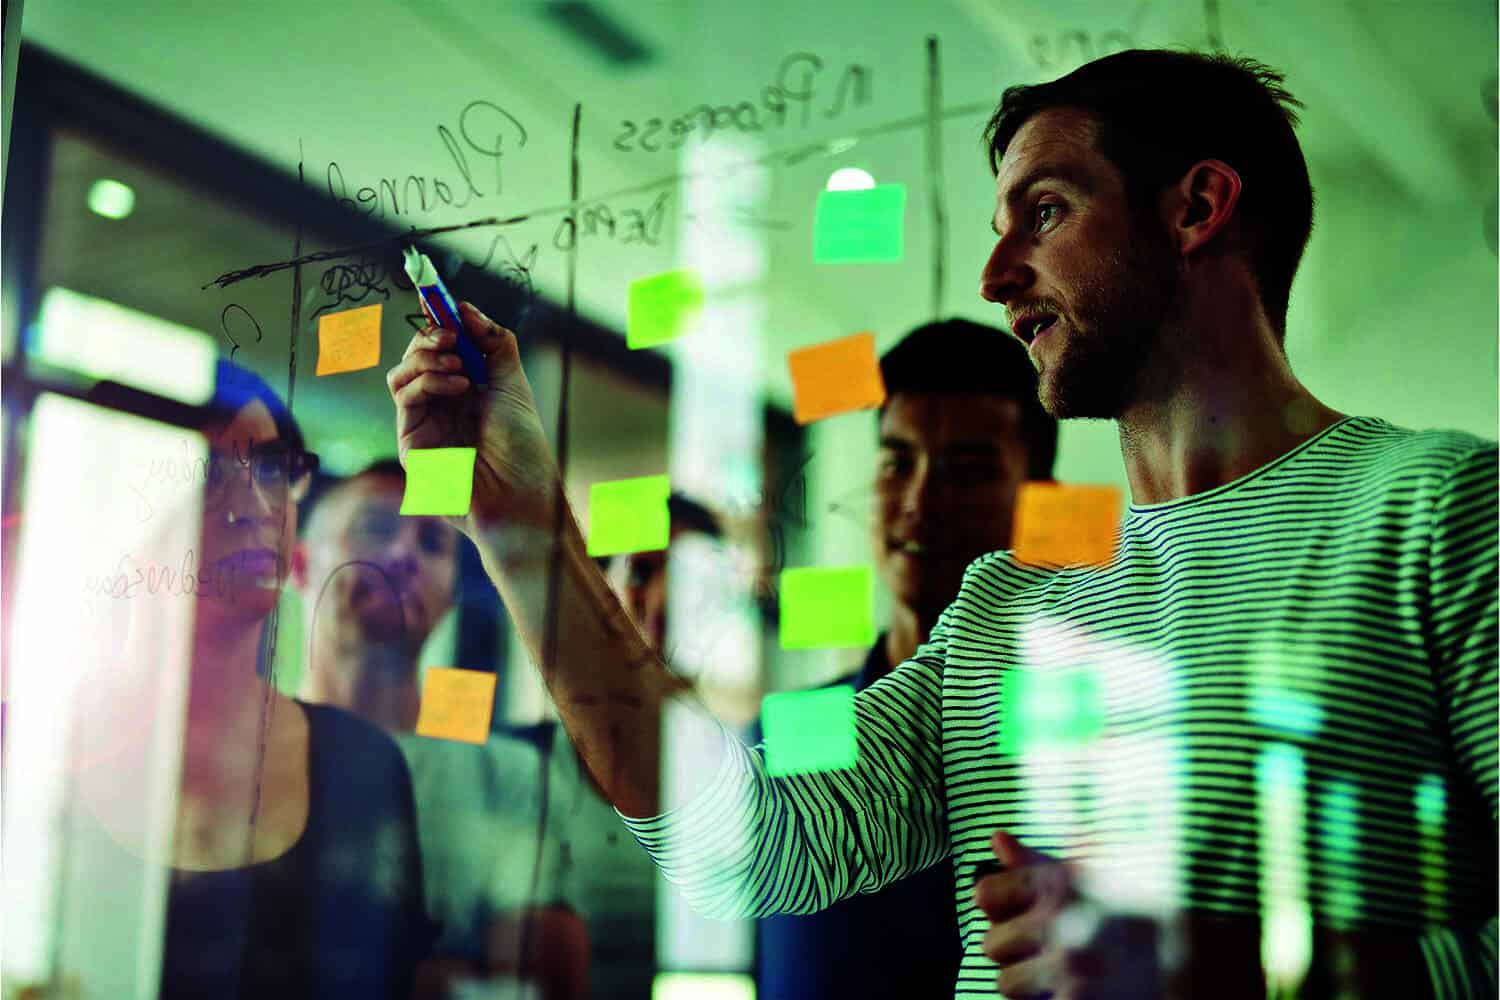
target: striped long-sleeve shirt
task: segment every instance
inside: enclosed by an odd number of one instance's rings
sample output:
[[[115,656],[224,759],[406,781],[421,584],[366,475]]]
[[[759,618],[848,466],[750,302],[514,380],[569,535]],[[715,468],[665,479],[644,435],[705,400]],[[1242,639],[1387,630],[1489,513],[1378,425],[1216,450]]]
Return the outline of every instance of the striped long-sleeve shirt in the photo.
[[[1097,860],[1097,893],[1126,909],[1180,908],[1256,917],[1300,900],[1315,925],[1406,929],[1419,939],[1437,997],[1493,996],[1496,989],[1497,775],[1497,455],[1496,444],[1456,432],[1412,432],[1373,418],[1348,418],[1243,478],[1201,494],[1126,511],[1115,560],[1106,568],[1040,569],[994,552],[970,566],[959,595],[913,658],[854,698],[858,761],[852,769],[769,777],[760,752],[729,737],[719,775],[698,797],[666,815],[626,822],[670,879],[709,914],[806,913],[941,862],[951,867],[965,953],[955,995],[994,998],[996,967],[980,950],[988,919],[972,904],[970,873],[998,827],[1053,855]]]

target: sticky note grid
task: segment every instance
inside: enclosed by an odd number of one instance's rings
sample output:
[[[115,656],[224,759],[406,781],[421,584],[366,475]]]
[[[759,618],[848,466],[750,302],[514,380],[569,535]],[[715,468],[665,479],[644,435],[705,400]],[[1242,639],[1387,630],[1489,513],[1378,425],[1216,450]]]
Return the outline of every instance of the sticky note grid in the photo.
[[[788,355],[788,364],[794,388],[794,417],[799,424],[805,424],[841,413],[880,406],[885,401],[886,393],[875,350],[874,334],[866,332],[791,351]]]
[[[324,314],[319,318],[318,329],[319,350],[315,374],[321,376],[362,370],[377,366],[380,360],[382,303]]]
[[[772,776],[818,772],[852,767],[858,762],[853,689],[845,684],[830,688],[768,695],[761,704],[767,769]]]
[[[867,645],[873,642],[876,634],[873,618],[873,573],[869,566],[846,567],[802,567],[783,570],[780,577],[780,607],[779,640],[783,649],[843,648]]]
[[[1052,671],[1009,669],[1002,674],[1000,747],[1002,754],[1019,755],[1032,748],[1083,745],[1098,737],[1103,728],[1103,712],[1097,677],[1086,669]]]
[[[904,220],[906,189],[904,185],[892,184],[857,190],[820,192],[816,203],[814,225],[814,261],[821,264],[873,262],[877,263],[900,262],[904,255]]]
[[[476,448],[409,449],[405,457],[406,484],[400,509],[402,515],[462,516],[468,513],[471,504]]]
[[[497,676],[492,672],[450,668],[432,667],[426,672],[416,729],[417,735],[481,744],[487,741],[493,708]]]
[[[670,527],[667,503],[670,492],[669,476],[658,475],[590,484],[587,553],[592,556],[661,550],[669,547]]]
[[[627,346],[632,349],[647,348],[671,341],[690,331],[699,315],[705,300],[704,290],[697,276],[689,270],[676,270],[633,281],[628,289],[627,312]]]
[[[1107,566],[1114,558],[1122,509],[1122,491],[1113,486],[1027,482],[1023,485],[1017,497],[1012,543],[1013,556],[1019,561],[1036,564],[1060,566]]]

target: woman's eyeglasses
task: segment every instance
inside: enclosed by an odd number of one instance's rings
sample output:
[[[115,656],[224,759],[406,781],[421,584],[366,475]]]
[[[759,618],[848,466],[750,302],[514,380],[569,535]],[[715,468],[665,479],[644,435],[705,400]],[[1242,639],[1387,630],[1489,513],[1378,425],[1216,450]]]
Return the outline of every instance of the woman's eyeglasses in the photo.
[[[287,500],[297,504],[305,497],[319,466],[318,456],[311,452],[293,448],[282,442],[271,442],[250,449],[247,454],[236,450],[232,453],[211,451],[205,466],[205,500],[211,510],[223,501],[229,484],[239,475],[248,473],[251,481],[267,501],[279,506]]]

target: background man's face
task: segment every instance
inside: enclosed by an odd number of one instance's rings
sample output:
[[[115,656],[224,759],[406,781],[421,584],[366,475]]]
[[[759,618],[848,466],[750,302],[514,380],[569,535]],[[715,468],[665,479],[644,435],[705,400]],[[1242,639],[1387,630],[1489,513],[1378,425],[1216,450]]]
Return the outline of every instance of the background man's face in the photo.
[[[403,487],[399,479],[370,475],[340,485],[314,513],[306,539],[308,599],[317,603],[318,618],[331,615],[358,627],[367,639],[398,639],[403,631],[416,644],[424,640],[453,600],[457,555],[457,533],[439,518],[399,515]],[[331,573],[334,580],[323,588]]]
[[[668,590],[667,581],[669,550],[634,553],[627,556],[623,583],[624,601],[632,617],[654,649],[664,651],[666,647],[666,618]]]
[[[956,597],[966,566],[982,554],[1009,546],[1016,492],[1026,477],[1026,450],[1019,431],[1020,406],[1016,401],[983,394],[898,393],[889,400],[880,421],[880,449],[875,481],[873,546],[879,573],[899,603],[933,619]]]
[[[1094,127],[1081,112],[1059,108],[1030,117],[1007,147],[998,176],[994,229],[1002,236],[983,271],[981,293],[987,300],[1004,303],[1010,312],[1049,312],[1058,320],[1027,347],[1038,371],[1042,406],[1055,417],[1117,418],[1139,395],[1143,374],[1156,362],[1164,330],[1176,322],[1181,290],[1181,261],[1156,217],[1137,219],[1130,209],[1120,174],[1094,147]],[[1006,195],[1037,167],[1057,167],[1076,175],[1077,182],[1048,177],[1022,191],[1012,204]]]

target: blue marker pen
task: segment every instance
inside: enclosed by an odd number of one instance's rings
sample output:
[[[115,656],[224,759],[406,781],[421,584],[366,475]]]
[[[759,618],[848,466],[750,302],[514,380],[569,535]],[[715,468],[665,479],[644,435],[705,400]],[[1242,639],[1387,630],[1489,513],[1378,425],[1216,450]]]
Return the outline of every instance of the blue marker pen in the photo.
[[[403,249],[404,268],[415,287],[430,316],[443,328],[457,334],[456,350],[462,362],[464,375],[468,377],[474,386],[487,384],[487,362],[464,328],[457,306],[429,258],[414,247],[409,246]]]

